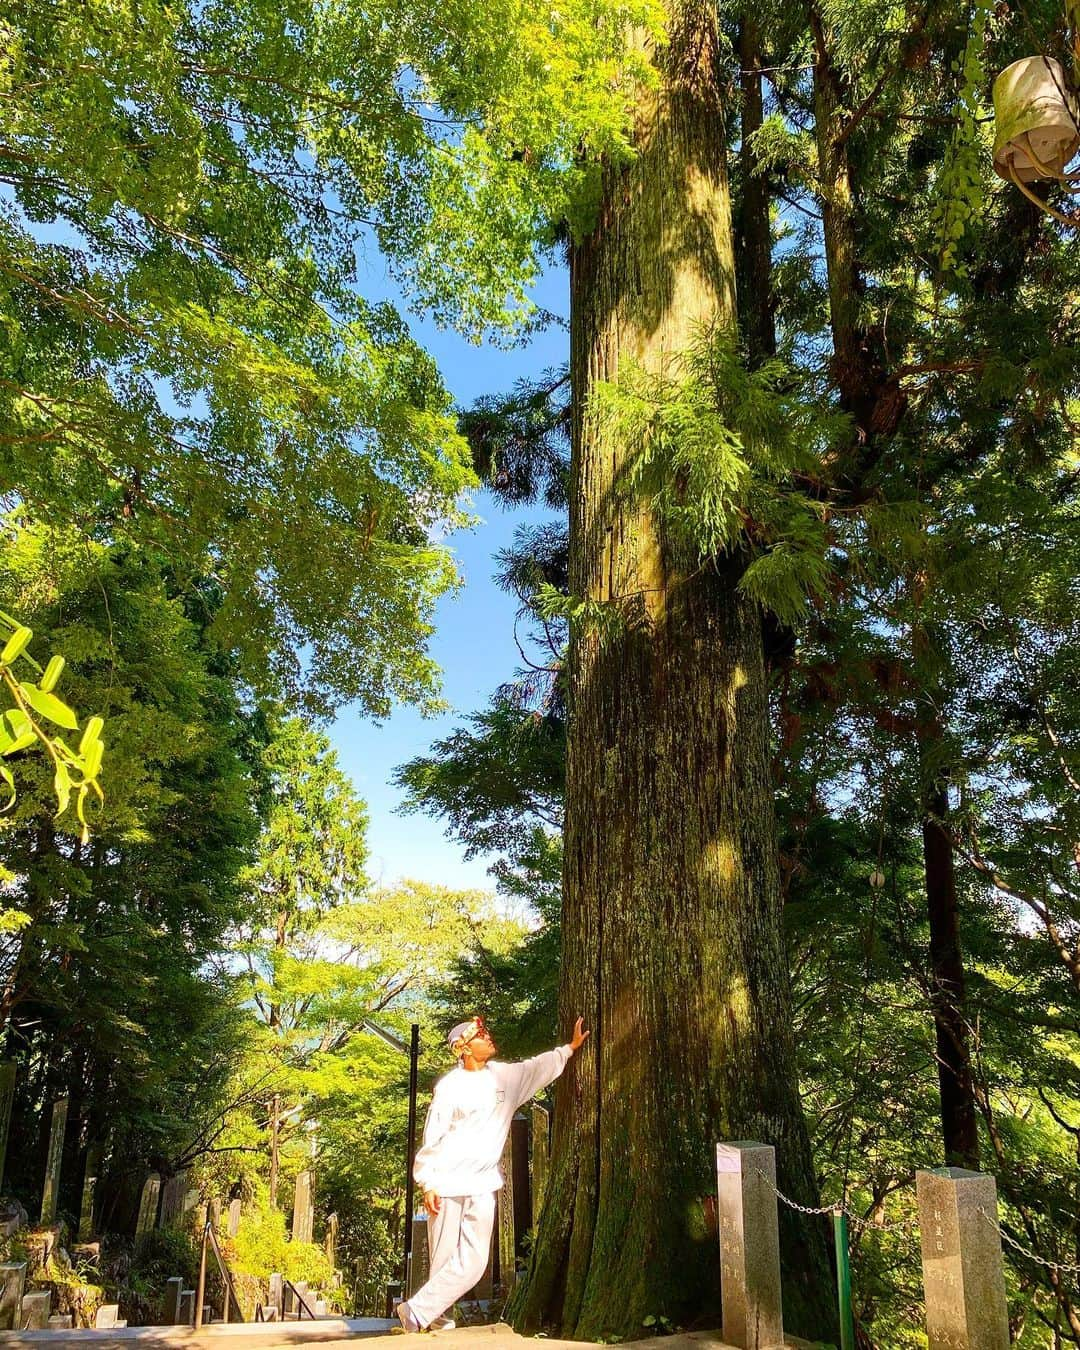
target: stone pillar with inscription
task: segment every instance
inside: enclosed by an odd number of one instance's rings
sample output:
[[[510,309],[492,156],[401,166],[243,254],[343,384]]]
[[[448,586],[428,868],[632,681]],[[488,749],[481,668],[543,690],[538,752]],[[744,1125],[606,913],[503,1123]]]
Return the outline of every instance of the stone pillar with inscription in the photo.
[[[2,1186],[13,1101],[16,1076],[16,1065],[14,1061],[1,1061],[0,1066],[0,1186]]]
[[[945,1168],[915,1173],[919,1215],[929,1350],[1008,1350],[1010,1339],[1001,1242],[997,1226],[996,1182],[992,1176],[959,1168]]]
[[[77,1238],[79,1242],[89,1242],[93,1239],[94,1221],[94,1201],[99,1169],[105,1151],[102,1144],[91,1144],[87,1150]]]
[[[422,1208],[413,1216],[412,1225],[411,1250],[407,1284],[406,1297],[410,1297],[428,1281],[430,1270],[429,1224],[426,1212]]]
[[[499,1280],[505,1291],[513,1287],[516,1269],[516,1240],[514,1218],[513,1159],[511,1137],[508,1133],[500,1161],[500,1170],[504,1178],[504,1185],[497,1193],[497,1245],[499,1261]]]
[[[181,1172],[166,1181],[162,1193],[159,1225],[164,1228],[175,1224],[181,1219],[184,1195],[187,1189],[186,1172]]]
[[[534,1102],[531,1111],[532,1139],[531,1156],[531,1220],[534,1231],[538,1224],[548,1172],[549,1138],[549,1114],[546,1108]]]
[[[136,1238],[149,1232],[155,1227],[160,1191],[160,1175],[154,1171],[146,1179],[142,1191],[136,1226]]]
[[[310,1243],[313,1235],[312,1173],[306,1170],[297,1174],[295,1185],[293,1215],[291,1235],[292,1241]]]
[[[227,1236],[231,1237],[235,1237],[238,1232],[241,1217],[242,1207],[242,1201],[238,1198],[234,1198],[229,1203],[227,1219]]]
[[[53,1106],[46,1171],[43,1189],[41,1213],[41,1223],[45,1225],[53,1223],[56,1214],[60,1176],[68,1109],[68,1097],[56,1099]]]
[[[775,1190],[775,1151],[773,1147],[748,1140],[717,1144],[717,1210],[721,1264],[722,1340],[741,1350],[763,1350],[784,1345],[782,1312],[777,1201]]]

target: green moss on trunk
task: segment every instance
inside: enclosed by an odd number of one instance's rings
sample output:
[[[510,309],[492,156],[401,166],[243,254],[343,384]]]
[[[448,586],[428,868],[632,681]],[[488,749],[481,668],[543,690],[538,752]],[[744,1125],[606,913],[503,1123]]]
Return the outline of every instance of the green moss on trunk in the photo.
[[[651,371],[677,375],[679,356],[705,327],[735,323],[734,266],[714,10],[688,3],[674,13],[670,45],[656,56],[661,88],[641,96],[637,161],[609,180],[596,230],[573,251],[571,364],[574,389],[571,584],[574,594],[617,605],[627,622],[617,635],[578,631],[571,648],[561,1014],[565,1025],[582,1013],[595,1036],[558,1084],[551,1174],[528,1278],[516,1292],[508,1314],[519,1328],[556,1325],[565,1336],[636,1335],[650,1313],[684,1325],[718,1324],[719,1264],[716,1238],[705,1223],[703,1199],[715,1190],[715,1142],[724,1138],[759,1138],[777,1145],[781,1185],[804,1200],[814,1193],[809,1147],[797,1095],[769,763],[761,614],[737,589],[743,563],[735,557],[701,568],[678,548],[645,504],[629,499],[623,485],[633,447],[617,445],[586,415],[590,390],[632,361]],[[784,1250],[792,1330],[821,1336],[832,1329],[832,1296],[824,1241],[785,1219]]]

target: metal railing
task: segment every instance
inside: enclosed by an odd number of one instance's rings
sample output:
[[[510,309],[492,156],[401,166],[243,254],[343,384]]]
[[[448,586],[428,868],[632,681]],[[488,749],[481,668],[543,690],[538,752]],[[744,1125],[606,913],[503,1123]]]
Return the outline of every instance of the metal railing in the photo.
[[[242,1308],[236,1293],[232,1277],[220,1248],[212,1221],[208,1219],[204,1226],[201,1245],[199,1271],[196,1292],[194,1315],[194,1329],[201,1329],[203,1322],[203,1307],[205,1295],[207,1258],[208,1249],[213,1251],[225,1287],[223,1319],[226,1324],[230,1321],[230,1303],[235,1305],[238,1322],[245,1322]]]

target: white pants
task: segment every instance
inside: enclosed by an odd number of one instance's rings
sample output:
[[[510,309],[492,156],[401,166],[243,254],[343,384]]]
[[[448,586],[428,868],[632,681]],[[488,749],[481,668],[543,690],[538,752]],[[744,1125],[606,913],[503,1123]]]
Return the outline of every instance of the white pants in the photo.
[[[428,1234],[430,1267],[429,1280],[407,1302],[421,1326],[427,1327],[479,1282],[487,1266],[490,1253],[495,1211],[496,1192],[470,1196],[442,1196],[438,1214],[428,1219]]]

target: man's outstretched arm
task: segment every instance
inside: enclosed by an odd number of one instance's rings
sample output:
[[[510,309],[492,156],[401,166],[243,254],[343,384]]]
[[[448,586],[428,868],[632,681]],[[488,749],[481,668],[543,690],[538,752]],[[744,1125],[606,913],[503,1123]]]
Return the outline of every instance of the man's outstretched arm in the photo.
[[[516,1091],[516,1106],[521,1106],[558,1077],[563,1071],[571,1056],[583,1045],[591,1033],[583,1028],[583,1018],[578,1016],[571,1040],[565,1045],[522,1062],[515,1066],[519,1074]]]

